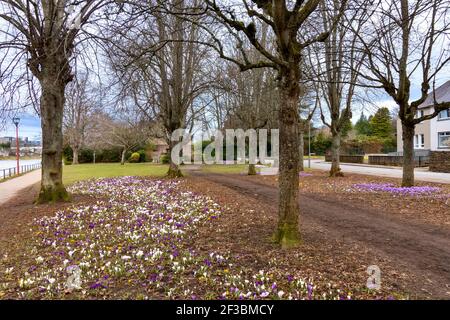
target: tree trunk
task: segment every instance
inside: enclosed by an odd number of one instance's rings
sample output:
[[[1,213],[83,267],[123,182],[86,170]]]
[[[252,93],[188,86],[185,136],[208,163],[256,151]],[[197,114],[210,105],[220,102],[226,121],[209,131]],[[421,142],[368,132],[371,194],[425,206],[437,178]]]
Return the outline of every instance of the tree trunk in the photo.
[[[403,172],[402,187],[410,187],[414,186],[415,181],[414,172],[415,167],[414,162],[414,143],[415,125],[410,125],[402,124],[403,153]]]
[[[172,150],[175,146],[178,143],[175,141],[170,141],[169,146],[169,151],[168,149],[169,155],[169,168],[167,173],[167,177],[172,179],[173,178],[178,178],[183,177],[183,175],[177,164],[173,162],[172,155]]]
[[[299,172],[303,172],[304,170],[304,132],[302,128],[300,128],[299,139]]]
[[[126,149],[124,148],[121,155],[121,165],[125,165]]]
[[[71,148],[73,149],[73,159],[72,164],[74,165],[78,165],[79,163],[79,149],[80,148],[76,147]]]
[[[44,203],[62,201],[69,201],[69,196],[62,182],[62,149],[63,141],[62,126],[64,102],[64,92],[65,86],[54,78],[41,80],[41,86],[42,94],[40,100],[41,121],[43,150],[42,153],[42,166],[41,189],[38,198],[36,202],[40,204]]]
[[[249,164],[248,171],[248,175],[257,175],[256,169],[256,165],[254,164]]]
[[[344,175],[340,167],[340,161],[341,139],[341,134],[339,133],[333,133],[332,136],[332,145],[331,149],[332,157],[332,163],[330,173],[330,177],[343,177]]]
[[[280,72],[279,89],[280,95],[279,122],[280,133],[279,137],[280,141],[279,195],[279,204],[278,213],[279,215],[278,226],[273,239],[284,248],[294,247],[300,243],[299,223],[299,199],[298,195],[299,191],[299,125],[298,106],[300,73],[299,64],[295,64],[295,66],[290,68],[283,68]]]

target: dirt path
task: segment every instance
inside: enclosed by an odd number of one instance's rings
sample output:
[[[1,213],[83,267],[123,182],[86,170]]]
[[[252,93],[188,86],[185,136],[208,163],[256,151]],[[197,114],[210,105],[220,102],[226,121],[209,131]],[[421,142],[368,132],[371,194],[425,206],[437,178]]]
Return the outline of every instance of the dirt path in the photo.
[[[421,223],[413,223],[373,209],[362,204],[358,207],[339,202],[329,196],[325,197],[313,194],[300,193],[303,232],[307,232],[309,223],[319,224],[327,230],[326,238],[342,239],[347,242],[358,242],[369,248],[378,254],[386,256],[403,270],[417,276],[417,289],[425,291],[435,297],[450,299],[450,230],[431,226]],[[230,188],[249,196],[276,208],[278,200],[278,191],[276,187],[265,184],[254,180],[258,178],[233,175],[210,174],[206,175],[195,171],[195,175]]]
[[[39,182],[41,178],[41,173],[40,169],[35,171],[31,172],[19,177],[8,180],[4,182],[0,183],[0,205],[4,204],[18,194],[21,190],[29,187]]]

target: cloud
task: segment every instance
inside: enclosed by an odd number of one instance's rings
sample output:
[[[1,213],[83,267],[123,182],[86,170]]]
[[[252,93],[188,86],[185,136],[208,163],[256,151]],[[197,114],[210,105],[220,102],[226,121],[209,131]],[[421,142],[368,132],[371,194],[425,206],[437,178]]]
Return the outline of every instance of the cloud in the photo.
[[[21,118],[19,129],[19,137],[27,137],[31,140],[41,140],[41,134],[42,136],[41,128],[40,119],[36,116],[28,114],[23,114],[19,115],[20,120]],[[0,131],[0,136],[15,136],[15,127],[10,120],[5,129]]]
[[[392,110],[397,107],[397,105],[395,101],[391,99],[385,99],[387,100],[383,100],[375,101],[374,104],[379,108],[386,107]]]

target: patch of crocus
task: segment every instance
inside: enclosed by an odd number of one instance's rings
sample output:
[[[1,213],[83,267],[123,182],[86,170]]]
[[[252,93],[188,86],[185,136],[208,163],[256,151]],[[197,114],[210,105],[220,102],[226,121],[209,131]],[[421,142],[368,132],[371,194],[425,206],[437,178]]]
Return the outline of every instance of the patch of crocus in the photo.
[[[303,172],[299,172],[299,177],[310,177],[314,175],[309,173]]]
[[[353,188],[361,191],[376,192],[384,192],[393,194],[404,195],[412,195],[410,196],[419,195],[430,195],[436,193],[438,193],[442,190],[438,187],[425,186],[403,187],[398,187],[393,184],[364,183],[366,184],[357,184],[353,185]]]
[[[66,298],[69,283],[77,284],[78,279],[82,285],[72,285],[71,293],[83,298],[97,298],[100,293],[112,298],[123,298],[117,289],[125,283],[133,286],[133,294],[140,298],[154,298],[154,292],[158,292],[168,298],[191,299],[217,297],[228,299],[339,299],[339,292],[327,289],[325,293],[317,289],[312,291],[313,279],[303,279],[280,272],[261,270],[255,274],[245,266],[240,266],[229,252],[212,252],[208,254],[199,254],[191,247],[201,225],[219,223],[217,219],[222,213],[220,206],[208,197],[185,191],[178,181],[144,179],[135,177],[122,177],[78,182],[69,189],[73,193],[87,195],[98,199],[96,203],[88,205],[76,205],[59,211],[53,216],[36,219],[32,227],[34,239],[27,256],[38,258],[31,259],[24,272],[10,268],[3,272],[9,276],[13,273],[18,280],[14,289],[19,299],[28,296],[44,299]]]

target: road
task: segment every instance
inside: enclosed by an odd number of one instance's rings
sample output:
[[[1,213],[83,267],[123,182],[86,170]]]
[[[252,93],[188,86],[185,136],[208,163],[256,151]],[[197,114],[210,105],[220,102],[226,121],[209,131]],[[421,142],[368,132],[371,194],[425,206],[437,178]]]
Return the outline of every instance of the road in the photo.
[[[410,222],[385,212],[378,211],[361,203],[358,207],[352,206],[332,198],[330,195],[325,196],[300,192],[303,228],[307,231],[308,223],[322,225],[327,231],[327,236],[349,242],[359,243],[387,257],[412,274],[417,275],[418,283],[418,290],[430,293],[434,297],[450,299],[450,229],[431,226],[424,223]],[[261,182],[254,178],[235,175],[213,174],[206,174],[195,171],[191,174],[232,189],[264,203],[273,208],[275,214],[278,201],[278,188]]]
[[[376,176],[383,177],[398,178],[402,178],[402,168],[390,167],[372,166],[368,165],[348,164],[341,164],[341,168],[343,172]],[[417,168],[415,171],[415,176],[416,180],[421,181],[431,182],[438,183],[450,184],[450,173],[444,173],[430,172],[423,168]],[[331,167],[331,163],[327,163],[322,160],[313,159],[311,164],[312,169],[315,169],[328,171]],[[308,165],[308,161],[305,161],[305,167],[309,166]]]

